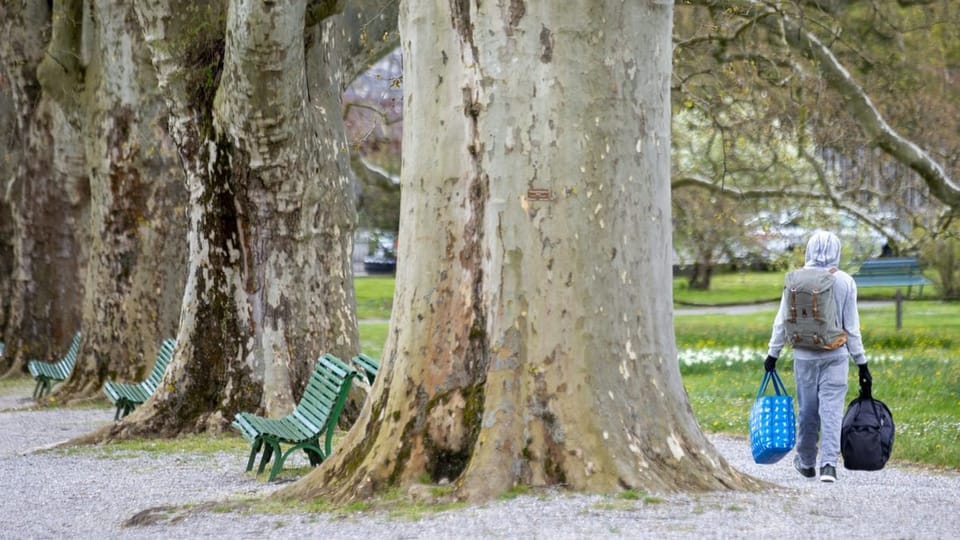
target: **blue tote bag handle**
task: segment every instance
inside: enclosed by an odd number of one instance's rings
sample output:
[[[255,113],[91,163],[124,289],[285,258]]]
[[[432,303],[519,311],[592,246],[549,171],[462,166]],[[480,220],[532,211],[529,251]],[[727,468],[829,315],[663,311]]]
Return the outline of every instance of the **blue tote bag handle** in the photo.
[[[780,396],[789,395],[782,380],[776,370],[775,370],[765,372],[756,399],[760,399],[764,394],[769,383],[772,381],[775,393],[775,395]]]

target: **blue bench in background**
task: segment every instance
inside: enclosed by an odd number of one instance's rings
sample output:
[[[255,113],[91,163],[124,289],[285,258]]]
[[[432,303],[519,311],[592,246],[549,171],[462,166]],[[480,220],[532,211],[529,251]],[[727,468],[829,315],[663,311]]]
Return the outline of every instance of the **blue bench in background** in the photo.
[[[922,269],[918,260],[912,257],[886,257],[867,260],[863,262],[853,277],[858,288],[871,287],[907,287],[907,294],[909,298],[913,286],[919,286],[919,296],[922,296],[922,289],[924,285],[932,283],[923,276]]]

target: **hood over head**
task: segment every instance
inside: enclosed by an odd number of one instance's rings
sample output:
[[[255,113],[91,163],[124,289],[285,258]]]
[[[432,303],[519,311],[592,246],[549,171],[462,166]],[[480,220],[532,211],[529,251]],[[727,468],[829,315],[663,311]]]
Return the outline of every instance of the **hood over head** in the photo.
[[[841,247],[840,239],[833,233],[825,231],[817,231],[811,237],[808,242],[805,255],[805,267],[820,267],[824,268],[839,267]]]

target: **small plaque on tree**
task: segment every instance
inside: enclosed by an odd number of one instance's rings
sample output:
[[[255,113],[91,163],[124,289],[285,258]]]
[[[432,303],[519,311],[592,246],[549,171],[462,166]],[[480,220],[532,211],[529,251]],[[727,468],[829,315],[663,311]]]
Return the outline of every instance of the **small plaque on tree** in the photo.
[[[550,190],[541,188],[529,188],[527,194],[527,199],[531,201],[548,201],[552,200],[552,195]]]

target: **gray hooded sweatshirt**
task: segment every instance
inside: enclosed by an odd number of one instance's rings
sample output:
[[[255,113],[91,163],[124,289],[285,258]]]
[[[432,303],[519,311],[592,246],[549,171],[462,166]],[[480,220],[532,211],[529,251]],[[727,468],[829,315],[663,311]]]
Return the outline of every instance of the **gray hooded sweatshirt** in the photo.
[[[834,296],[837,303],[837,311],[841,318],[840,322],[847,335],[845,346],[831,351],[820,351],[804,349],[794,349],[794,360],[808,360],[852,356],[855,363],[859,365],[867,363],[860,330],[857,302],[857,291],[855,283],[851,276],[839,269],[841,242],[835,234],[824,231],[818,231],[809,239],[805,254],[805,268],[838,268],[835,274]],[[772,334],[768,347],[768,355],[778,358],[786,342],[786,334],[783,323],[789,309],[789,301],[786,292],[782,296],[779,311],[774,321]]]

